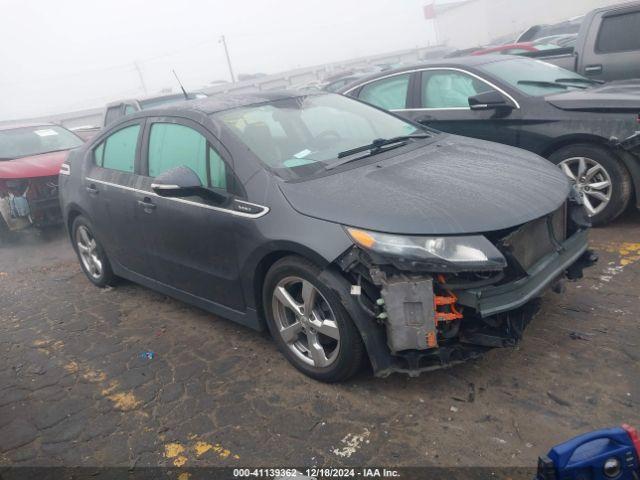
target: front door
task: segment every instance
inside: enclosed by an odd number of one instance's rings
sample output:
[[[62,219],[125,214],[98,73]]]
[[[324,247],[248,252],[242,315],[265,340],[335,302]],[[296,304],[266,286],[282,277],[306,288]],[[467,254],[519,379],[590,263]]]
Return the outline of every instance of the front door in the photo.
[[[201,126],[188,120],[170,117],[152,119],[147,127],[148,131],[143,157],[147,159],[145,185],[150,193],[149,200],[154,206],[150,208],[139,207],[150,220],[151,253],[156,269],[156,280],[164,284],[200,298],[240,311],[244,310],[244,301],[240,284],[234,234],[238,220],[222,199],[218,201],[195,196],[186,198],[167,198],[152,194],[150,186],[155,176],[178,166],[187,166],[197,173],[203,185],[222,194],[231,189],[233,175],[229,163],[223,159],[223,149],[211,135]]]
[[[464,71],[449,69],[430,69],[421,71],[415,83],[414,100],[417,104],[417,108],[412,108],[400,113],[413,120],[445,132],[517,146],[520,113],[518,109],[491,110],[470,110],[468,98],[495,89],[493,86],[476,76]],[[500,92],[512,106],[516,106],[513,101]]]

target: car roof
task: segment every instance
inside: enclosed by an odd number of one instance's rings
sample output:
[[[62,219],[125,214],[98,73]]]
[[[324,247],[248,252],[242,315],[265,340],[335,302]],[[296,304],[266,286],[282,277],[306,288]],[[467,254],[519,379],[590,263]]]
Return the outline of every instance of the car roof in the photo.
[[[173,94],[169,94],[152,96],[136,98],[127,98],[107,103],[105,108],[109,108],[114,106],[118,106],[124,103],[130,103],[137,102],[144,103],[144,102],[162,99],[177,99],[184,98],[184,93],[175,93]],[[195,92],[188,92],[188,95],[198,95],[204,93],[196,90]]]
[[[465,56],[461,57],[445,58],[417,63],[383,71],[360,78],[351,83],[337,90],[341,93],[349,90],[361,84],[380,78],[400,73],[432,67],[468,68],[472,68],[491,63],[518,58],[522,59],[527,57],[508,55],[489,55]]]
[[[284,99],[323,94],[330,94],[327,92],[303,92],[295,90],[286,91],[278,90],[262,92],[260,91],[241,93],[223,93],[201,99],[197,99],[185,101],[178,104],[164,106],[160,108],[151,110],[144,110],[128,116],[126,118],[142,117],[147,116],[156,116],[164,112],[179,112],[190,111],[207,114],[207,115],[218,112],[251,105],[261,104]]]

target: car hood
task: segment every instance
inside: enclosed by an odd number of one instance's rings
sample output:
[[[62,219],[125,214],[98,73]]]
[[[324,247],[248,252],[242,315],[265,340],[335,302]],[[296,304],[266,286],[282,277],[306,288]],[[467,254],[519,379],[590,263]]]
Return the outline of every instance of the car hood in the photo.
[[[490,142],[443,134],[436,142],[386,159],[305,181],[283,182],[280,188],[294,209],[305,215],[341,224],[382,232],[406,234],[462,234],[495,231],[519,225],[554,211],[566,200],[570,190],[569,182],[559,169],[546,160],[527,151]]]
[[[584,90],[576,90],[564,93],[556,94],[545,97],[546,101],[558,108],[565,110],[575,110],[590,111],[611,110],[640,112],[640,80],[625,80],[612,82]]]
[[[60,151],[52,152],[9,160],[0,161],[0,179],[35,178],[33,177],[57,176],[59,173],[61,164],[66,160],[69,150]]]

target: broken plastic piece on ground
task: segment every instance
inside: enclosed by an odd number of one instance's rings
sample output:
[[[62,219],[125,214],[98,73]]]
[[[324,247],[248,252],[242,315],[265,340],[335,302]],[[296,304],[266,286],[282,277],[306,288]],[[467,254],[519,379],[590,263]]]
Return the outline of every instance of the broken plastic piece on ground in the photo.
[[[150,360],[154,358],[155,354],[153,351],[144,351],[139,354],[139,358],[145,359],[149,359]]]

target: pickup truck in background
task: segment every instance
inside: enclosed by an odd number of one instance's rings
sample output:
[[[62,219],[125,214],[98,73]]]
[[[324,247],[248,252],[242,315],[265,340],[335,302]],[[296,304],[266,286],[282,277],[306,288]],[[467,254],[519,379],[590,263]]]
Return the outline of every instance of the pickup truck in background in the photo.
[[[640,18],[640,0],[596,9],[588,13],[582,21],[573,47],[569,47],[521,53],[521,55],[545,61],[576,72],[595,80],[607,81],[634,78],[640,78]]]

